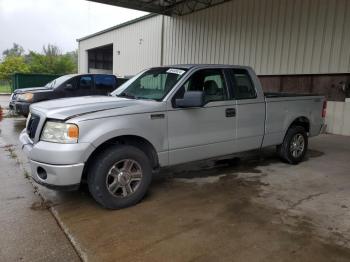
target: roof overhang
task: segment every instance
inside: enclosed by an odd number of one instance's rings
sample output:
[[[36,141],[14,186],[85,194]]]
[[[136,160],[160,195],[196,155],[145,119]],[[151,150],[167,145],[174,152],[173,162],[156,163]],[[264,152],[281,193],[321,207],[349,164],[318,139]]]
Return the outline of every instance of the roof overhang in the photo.
[[[143,11],[153,13],[161,14],[170,16],[175,15],[179,16],[188,14],[207,8],[226,2],[230,1],[232,0],[87,0],[89,1],[112,5],[121,7]]]

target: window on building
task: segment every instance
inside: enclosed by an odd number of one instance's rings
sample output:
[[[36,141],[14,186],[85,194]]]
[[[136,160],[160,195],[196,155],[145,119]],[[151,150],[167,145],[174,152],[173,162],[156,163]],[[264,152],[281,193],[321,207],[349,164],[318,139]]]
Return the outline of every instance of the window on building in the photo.
[[[88,63],[89,68],[97,69],[112,70],[113,66],[113,48],[112,44],[107,46],[88,50]]]

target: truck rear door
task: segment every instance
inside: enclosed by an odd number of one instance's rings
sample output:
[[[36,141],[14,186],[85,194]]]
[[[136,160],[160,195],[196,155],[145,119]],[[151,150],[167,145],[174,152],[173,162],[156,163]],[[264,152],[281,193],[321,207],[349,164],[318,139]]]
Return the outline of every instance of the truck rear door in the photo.
[[[249,72],[247,69],[234,68],[226,70],[230,83],[231,89],[236,100],[236,126],[237,130],[236,139],[236,152],[254,149],[260,148],[264,136],[265,114],[265,105],[264,96],[259,82],[256,77],[253,79],[255,75],[253,72]]]

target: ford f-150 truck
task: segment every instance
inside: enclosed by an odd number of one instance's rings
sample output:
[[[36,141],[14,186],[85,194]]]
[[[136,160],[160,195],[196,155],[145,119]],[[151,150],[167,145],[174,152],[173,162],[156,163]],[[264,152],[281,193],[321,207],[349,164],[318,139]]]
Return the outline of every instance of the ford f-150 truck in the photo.
[[[317,135],[321,132],[325,110],[325,102],[323,96],[276,93],[264,93],[257,77],[251,67],[224,65],[176,65],[148,69],[131,78],[109,96],[70,98],[38,103],[31,105],[26,127],[20,135],[21,146],[30,159],[32,178],[38,183],[53,189],[77,189],[83,181],[87,181],[90,192],[94,199],[106,208],[115,209],[127,207],[141,201],[150,184],[153,172],[165,167],[192,161],[215,158],[235,153],[276,145],[279,156],[285,161],[291,164],[296,164],[303,160],[308,146],[308,138]]]

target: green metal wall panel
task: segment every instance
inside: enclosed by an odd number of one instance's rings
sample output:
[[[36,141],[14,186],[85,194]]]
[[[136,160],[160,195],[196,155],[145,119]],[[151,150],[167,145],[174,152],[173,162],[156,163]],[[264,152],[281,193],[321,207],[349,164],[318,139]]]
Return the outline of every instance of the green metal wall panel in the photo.
[[[12,75],[12,91],[17,90],[15,89],[34,87],[39,87],[43,86],[49,82],[61,76],[62,75],[44,74],[31,74],[17,73]]]

